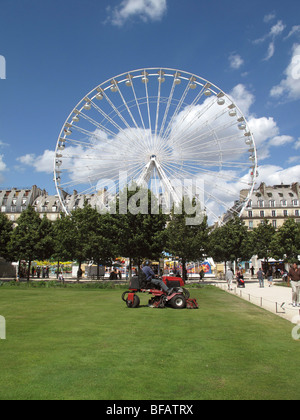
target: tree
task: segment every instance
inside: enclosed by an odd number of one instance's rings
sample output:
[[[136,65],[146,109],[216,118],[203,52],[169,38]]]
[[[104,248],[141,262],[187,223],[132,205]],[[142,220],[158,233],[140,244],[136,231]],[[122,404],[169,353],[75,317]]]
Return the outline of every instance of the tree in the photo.
[[[215,261],[225,261],[225,265],[227,261],[238,263],[239,260],[249,260],[253,255],[253,250],[252,237],[244,223],[238,216],[224,225],[215,229],[211,234],[209,238],[209,253]]]
[[[90,216],[91,217],[90,222],[93,223],[93,227],[88,236],[88,243],[85,249],[86,254],[89,260],[93,260],[97,265],[97,277],[99,280],[99,268],[100,264],[105,265],[111,265],[113,260],[117,257],[118,248],[116,239],[117,235],[116,227],[114,224],[114,220],[112,216],[108,213],[104,214],[100,214],[95,210],[91,209]]]
[[[174,256],[181,260],[183,271],[183,279],[186,280],[187,278],[186,263],[189,261],[201,261],[206,254],[208,239],[208,232],[207,219],[205,216],[200,223],[192,224],[188,223],[188,219],[191,219],[196,216],[196,209],[194,214],[187,214],[186,210],[187,206],[186,206],[188,198],[184,198],[178,208],[173,208],[170,221],[167,228],[167,241],[166,250]],[[193,201],[193,206],[195,209],[195,201]],[[191,203],[188,203],[189,208]]]
[[[113,225],[113,220],[110,214],[100,214],[86,202],[83,208],[78,208],[72,212],[70,216],[61,215],[61,218],[56,221],[53,228],[55,245],[55,251],[53,255],[58,261],[71,259],[79,262],[79,269],[84,261],[95,261],[99,267],[99,263],[109,263],[112,259],[116,257],[117,251],[116,230]]]
[[[269,220],[266,220],[257,227],[253,232],[253,255],[256,254],[259,259],[263,259],[267,262],[269,258],[273,257],[273,253],[271,247],[271,243],[273,240],[276,233],[276,229],[271,225]]]
[[[53,231],[53,222],[51,222],[44,214],[44,216],[39,226],[39,236],[40,240],[39,241],[38,251],[39,257],[37,257],[41,260],[45,260],[51,257],[55,251],[54,245],[55,246]]]
[[[142,259],[158,259],[162,254],[164,247],[166,222],[168,217],[162,213],[162,209],[158,204],[156,199],[150,190],[141,188],[136,186],[132,186],[129,188],[127,187],[120,193],[116,203],[116,208],[117,214],[113,216],[113,223],[117,230],[117,237],[119,254],[130,259],[130,276],[131,272],[132,262],[135,261],[140,266]]]
[[[9,221],[7,217],[2,213],[0,213],[0,256],[5,259],[10,259],[10,254],[8,250],[8,244],[10,240],[10,237],[13,231],[13,223]]]
[[[40,228],[42,222],[39,216],[30,205],[27,210],[23,211],[17,222],[17,226],[11,235],[9,243],[8,248],[11,254],[19,261],[24,260],[28,261],[28,269],[27,280],[29,281],[31,262],[39,258],[40,254],[40,245],[43,238],[43,233]]]
[[[277,232],[272,241],[270,247],[272,251],[272,255],[277,259],[283,259],[287,262],[292,262],[299,259],[297,258],[300,254],[300,225],[293,219],[287,219],[281,228]]]
[[[54,222],[52,230],[53,238],[53,250],[52,257],[55,258],[58,263],[57,276],[58,278],[60,270],[59,265],[60,261],[68,261],[73,259],[74,246],[73,227],[72,219],[63,212],[58,219]]]

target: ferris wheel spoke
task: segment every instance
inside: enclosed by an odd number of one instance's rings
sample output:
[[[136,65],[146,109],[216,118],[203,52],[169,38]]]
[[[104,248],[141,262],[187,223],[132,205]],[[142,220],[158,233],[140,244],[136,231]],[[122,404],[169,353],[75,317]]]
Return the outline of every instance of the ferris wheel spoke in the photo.
[[[234,182],[236,183],[238,182],[242,184],[249,185],[247,181],[244,181],[234,175],[229,175],[223,172],[221,173],[197,167],[198,173],[192,173],[186,169],[180,168],[174,169],[174,166],[169,166],[171,165],[164,164],[163,166],[166,173],[171,177],[177,174],[177,178],[181,176],[185,177],[187,179],[193,179],[197,178],[198,179],[202,177],[198,177],[202,171],[206,176],[206,177],[202,179],[208,180],[207,176],[211,176],[212,180],[219,179],[222,181]],[[187,168],[186,165],[185,168]]]
[[[159,135],[159,137],[162,137],[167,119],[173,99],[174,94],[176,85],[176,75],[174,75],[174,78],[171,90],[169,95],[167,104],[163,119],[160,130]]]
[[[185,99],[186,98],[190,88],[190,83],[188,83],[179,102],[175,111],[164,133],[162,138],[164,139],[162,140],[166,140],[169,135],[169,134],[171,131],[173,122],[177,117],[181,109]]]
[[[139,143],[139,138],[136,133],[130,125],[119,111],[118,109],[111,100],[105,92],[103,93],[107,101],[116,114],[123,123],[129,132],[129,133],[133,133],[133,136],[135,139],[134,143],[137,144]],[[117,88],[122,99],[122,95],[120,91],[119,87],[116,83],[116,88]],[[126,103],[126,107],[129,112],[130,115],[132,116],[128,107]],[[122,129],[118,131],[124,133],[125,133],[125,130]],[[130,135],[130,138],[133,142],[133,139]]]

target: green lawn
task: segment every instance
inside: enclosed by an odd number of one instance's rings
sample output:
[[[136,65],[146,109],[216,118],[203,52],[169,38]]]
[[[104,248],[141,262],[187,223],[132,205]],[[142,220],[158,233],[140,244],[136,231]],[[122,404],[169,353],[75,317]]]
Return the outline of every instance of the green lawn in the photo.
[[[209,287],[191,291],[192,297],[197,298],[200,310],[155,309],[144,307],[129,310],[121,299],[122,290],[6,288],[0,286],[0,314],[6,318],[6,340],[0,340],[0,399],[46,399],[157,400],[246,399],[300,399],[300,343],[291,338],[292,324],[282,319],[218,289]],[[141,295],[142,306],[148,302],[148,295]]]

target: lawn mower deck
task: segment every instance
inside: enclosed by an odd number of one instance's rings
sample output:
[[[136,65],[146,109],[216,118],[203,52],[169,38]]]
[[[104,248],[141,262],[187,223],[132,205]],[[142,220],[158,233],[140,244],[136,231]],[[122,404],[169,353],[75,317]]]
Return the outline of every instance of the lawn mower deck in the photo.
[[[182,309],[186,308],[191,309],[197,309],[198,305],[195,299],[190,299],[189,291],[183,287],[184,283],[181,278],[169,277],[166,276],[162,278],[163,281],[168,287],[173,289],[173,293],[169,294],[169,295],[163,291],[158,289],[153,283],[143,283],[138,276],[134,276],[130,284],[130,290],[123,293],[122,299],[126,304],[128,308],[138,308],[140,305],[140,299],[137,293],[148,293],[152,296],[148,304],[149,307],[158,308],[164,308],[169,306],[175,309]]]

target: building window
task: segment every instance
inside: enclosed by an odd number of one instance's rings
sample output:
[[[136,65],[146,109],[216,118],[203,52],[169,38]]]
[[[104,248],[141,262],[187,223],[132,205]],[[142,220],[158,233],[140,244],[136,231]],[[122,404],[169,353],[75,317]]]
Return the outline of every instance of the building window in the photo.
[[[270,200],[270,207],[274,208],[275,206],[276,208],[276,204],[275,200]]]
[[[293,200],[292,203],[293,206],[295,207],[299,206],[299,200]]]
[[[284,210],[284,217],[288,217],[288,210]]]
[[[251,211],[248,212],[248,217],[251,218],[253,217],[253,212]]]
[[[272,210],[272,217],[277,217],[276,212],[276,210]]]
[[[265,217],[265,212],[264,211],[260,211],[260,217],[263,218]]]
[[[295,210],[295,216],[298,217],[300,216],[300,214],[299,210]]]
[[[249,229],[252,230],[253,230],[253,221],[250,221],[249,224]]]
[[[251,208],[252,206],[252,200],[249,200],[248,205],[247,203],[247,208]]]
[[[273,227],[276,229],[277,229],[277,222],[278,221],[274,220],[272,222]]]
[[[263,208],[264,206],[264,201],[263,200],[259,200],[258,203],[258,207]]]
[[[1,212],[4,213],[6,212],[6,206],[2,206],[1,208]]]
[[[287,200],[282,200],[281,203],[282,208],[283,207],[287,207]]]
[[[16,206],[12,205],[11,208],[11,212],[14,213],[16,212]]]

